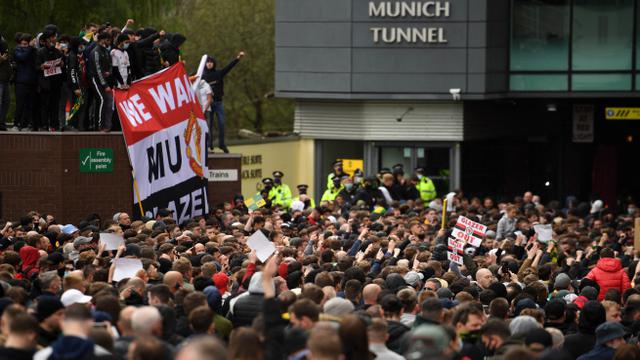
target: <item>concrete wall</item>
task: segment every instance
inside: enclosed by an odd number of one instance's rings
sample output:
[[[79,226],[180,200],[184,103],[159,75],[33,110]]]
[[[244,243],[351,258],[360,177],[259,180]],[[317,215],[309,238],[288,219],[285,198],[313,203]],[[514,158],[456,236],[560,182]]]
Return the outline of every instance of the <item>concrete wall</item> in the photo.
[[[255,195],[262,187],[261,178],[272,177],[272,171],[281,170],[284,174],[283,182],[290,186],[294,198],[297,194],[297,185],[303,183],[309,185],[308,194],[313,197],[319,190],[314,189],[314,141],[310,139],[293,138],[295,139],[265,141],[259,140],[254,143],[234,144],[229,146],[230,152],[242,154],[242,193],[246,198]]]
[[[54,214],[59,223],[77,222],[91,213],[97,213],[104,219],[111,218],[115,212],[123,211],[138,215],[139,210],[133,208],[133,191],[131,169],[122,133],[103,134],[99,133],[5,133],[0,133],[0,213],[0,219],[17,220],[31,210]],[[107,148],[113,150],[114,164],[112,173],[80,173],[80,148]],[[210,182],[208,191],[210,207],[233,198],[233,194],[240,192],[240,181],[233,182]],[[240,157],[231,155],[215,155],[209,157],[207,161],[209,168],[218,169],[236,168],[240,172]]]
[[[449,4],[449,15],[435,18],[417,17],[392,17],[369,16],[370,0],[276,0],[276,94],[283,97],[361,99],[450,99],[449,88],[460,88],[463,94],[482,98],[485,94],[507,90],[506,76],[509,27],[509,6],[507,0],[452,0],[439,2]],[[441,28],[446,43],[403,42],[397,43],[374,42],[374,29],[418,28]],[[413,3],[408,0],[403,0],[396,3]],[[372,0],[373,4],[380,4],[380,0]],[[393,4],[397,1],[384,1]]]

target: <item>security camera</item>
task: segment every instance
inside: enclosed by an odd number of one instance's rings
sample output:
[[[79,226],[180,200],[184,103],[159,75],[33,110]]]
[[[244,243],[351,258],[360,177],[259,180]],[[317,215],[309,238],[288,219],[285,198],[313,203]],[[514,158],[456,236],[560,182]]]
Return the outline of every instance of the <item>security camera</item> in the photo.
[[[457,101],[461,99],[461,89],[459,88],[452,88],[450,89],[449,90],[450,94],[451,94],[454,101]]]

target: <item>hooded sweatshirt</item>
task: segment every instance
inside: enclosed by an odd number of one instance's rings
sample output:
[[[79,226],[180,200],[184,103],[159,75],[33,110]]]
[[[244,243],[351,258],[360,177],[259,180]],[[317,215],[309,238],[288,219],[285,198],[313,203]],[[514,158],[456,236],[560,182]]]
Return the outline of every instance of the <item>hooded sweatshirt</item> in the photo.
[[[35,248],[28,245],[24,245],[19,251],[19,255],[22,260],[21,272],[22,278],[29,279],[34,274],[38,272],[37,263],[40,257],[38,249]]]
[[[625,271],[622,268],[620,259],[614,258],[602,258],[598,260],[596,267],[587,274],[586,278],[596,281],[600,287],[598,298],[598,301],[602,301],[608,289],[619,289],[620,293],[622,293],[631,287],[629,278]]]
[[[207,62],[213,62],[213,69],[208,69],[205,67],[202,77],[210,86],[213,92],[214,101],[222,101],[224,93],[224,77],[239,61],[237,58],[233,60],[223,68],[221,70],[217,70],[217,60],[210,56],[207,58]]]
[[[180,61],[180,46],[186,41],[186,37],[179,33],[170,33],[166,35],[166,39],[161,43],[160,48],[161,54],[163,61],[168,61],[171,66],[179,61]]]

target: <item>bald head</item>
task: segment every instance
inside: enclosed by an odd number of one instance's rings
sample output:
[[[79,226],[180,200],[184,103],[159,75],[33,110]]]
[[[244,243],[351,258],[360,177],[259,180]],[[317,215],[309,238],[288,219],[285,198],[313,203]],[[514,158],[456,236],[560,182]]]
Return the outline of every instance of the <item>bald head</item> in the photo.
[[[133,335],[131,324],[131,319],[132,315],[136,308],[132,306],[128,306],[121,310],[119,317],[117,325],[119,330],[123,336]]]
[[[381,291],[381,287],[379,285],[375,284],[369,284],[364,287],[363,292],[363,299],[365,304],[369,305],[373,305],[377,304],[377,299]]]
[[[172,293],[175,293],[182,285],[183,281],[183,277],[181,273],[176,271],[170,271],[165,274],[163,279],[163,283],[169,287]]]
[[[494,279],[493,273],[489,270],[485,268],[480,268],[476,273],[476,280],[479,286],[483,289],[488,289],[491,284],[493,283]]]

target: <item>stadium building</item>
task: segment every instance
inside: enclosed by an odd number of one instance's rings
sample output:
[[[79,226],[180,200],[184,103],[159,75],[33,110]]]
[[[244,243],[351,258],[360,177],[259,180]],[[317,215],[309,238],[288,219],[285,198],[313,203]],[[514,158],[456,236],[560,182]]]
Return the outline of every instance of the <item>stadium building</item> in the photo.
[[[295,99],[295,132],[303,139],[312,141],[314,188],[323,189],[334,159],[362,159],[367,174],[401,162],[408,169],[424,165],[441,193],[460,187],[467,193],[515,195],[528,188],[548,199],[574,195],[584,198],[598,192],[610,205],[623,196],[640,194],[636,161],[640,153],[639,0],[452,0],[448,1],[310,0],[276,0],[276,96]]]

